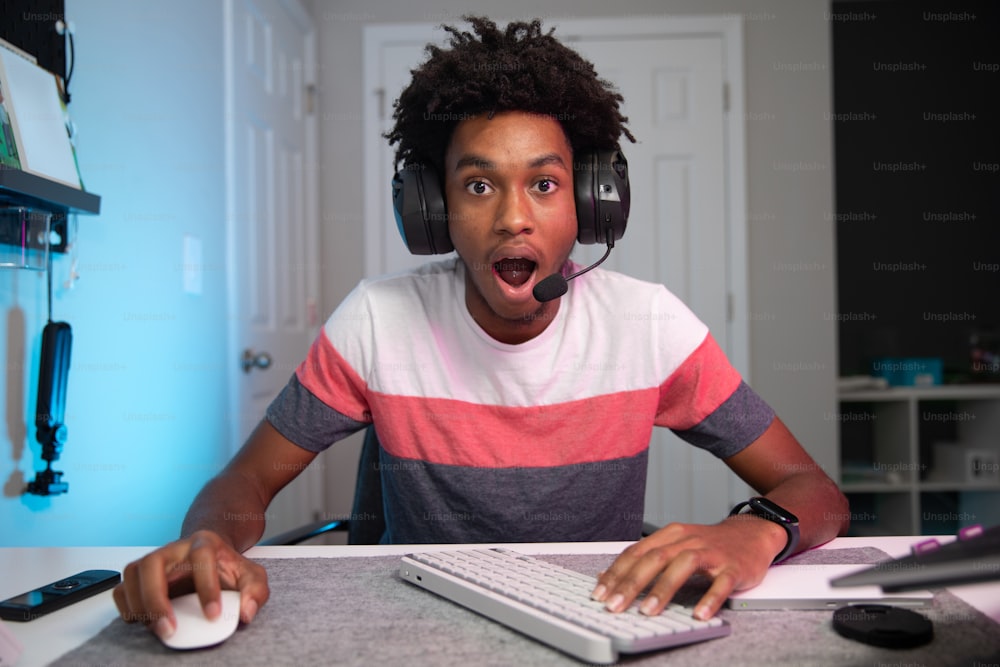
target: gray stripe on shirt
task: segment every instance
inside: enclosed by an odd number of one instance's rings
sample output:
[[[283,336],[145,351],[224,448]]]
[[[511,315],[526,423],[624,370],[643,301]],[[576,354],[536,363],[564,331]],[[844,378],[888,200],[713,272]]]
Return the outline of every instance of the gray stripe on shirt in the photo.
[[[706,450],[721,459],[727,458],[741,451],[759,437],[771,424],[775,416],[773,409],[754,391],[746,383],[742,381],[732,395],[704,420],[691,429],[674,431],[680,437],[689,443]]]
[[[267,409],[266,418],[283,436],[304,449],[314,452],[322,452],[334,443],[366,427],[368,424],[354,420],[342,414],[324,403],[298,381],[297,376],[293,374],[289,381]]]

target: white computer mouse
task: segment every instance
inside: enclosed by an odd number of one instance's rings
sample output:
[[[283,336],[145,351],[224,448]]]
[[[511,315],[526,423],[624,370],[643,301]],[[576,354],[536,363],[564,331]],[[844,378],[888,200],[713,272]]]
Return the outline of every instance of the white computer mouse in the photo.
[[[221,590],[221,614],[211,621],[204,614],[196,592],[171,599],[176,622],[176,630],[170,638],[160,640],[168,647],[174,649],[195,649],[217,645],[229,638],[235,631],[239,623],[240,601],[240,591]]]

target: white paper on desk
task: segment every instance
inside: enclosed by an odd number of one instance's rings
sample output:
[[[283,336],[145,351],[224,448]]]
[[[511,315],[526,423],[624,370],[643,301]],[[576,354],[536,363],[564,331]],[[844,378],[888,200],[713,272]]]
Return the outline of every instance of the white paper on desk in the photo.
[[[3,93],[11,118],[11,122],[20,158],[22,170],[80,189],[81,185],[66,127],[55,75],[4,48],[0,48],[0,80],[3,84]]]
[[[11,631],[7,627],[1,619],[0,622],[0,665],[15,665],[23,652],[24,648]]]
[[[793,565],[789,564],[770,568],[763,581],[755,588],[731,594],[728,605],[733,610],[833,610],[848,604],[882,604],[895,606],[916,607],[926,606],[932,602],[933,594],[928,591],[913,591],[893,593],[884,593],[878,585],[835,588],[830,585],[830,579],[870,566],[854,564]]]

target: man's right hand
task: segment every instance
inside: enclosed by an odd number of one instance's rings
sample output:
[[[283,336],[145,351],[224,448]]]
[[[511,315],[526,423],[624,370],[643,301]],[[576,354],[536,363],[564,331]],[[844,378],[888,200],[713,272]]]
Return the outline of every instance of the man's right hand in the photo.
[[[173,596],[196,591],[207,618],[216,618],[221,612],[221,589],[240,590],[240,621],[250,623],[269,596],[266,572],[263,567],[246,558],[216,533],[203,530],[166,545],[125,567],[123,581],[113,590],[113,597],[123,620],[127,622],[144,622],[162,639],[172,635],[177,626],[169,600]]]

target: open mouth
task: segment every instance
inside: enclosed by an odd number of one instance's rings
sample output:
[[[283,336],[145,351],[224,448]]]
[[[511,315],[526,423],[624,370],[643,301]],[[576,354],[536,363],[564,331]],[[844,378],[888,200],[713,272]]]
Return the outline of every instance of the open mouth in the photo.
[[[497,262],[493,266],[494,270],[501,279],[506,283],[512,286],[518,287],[526,283],[534,272],[536,265],[534,261],[523,258],[513,257],[515,258],[504,258]]]

